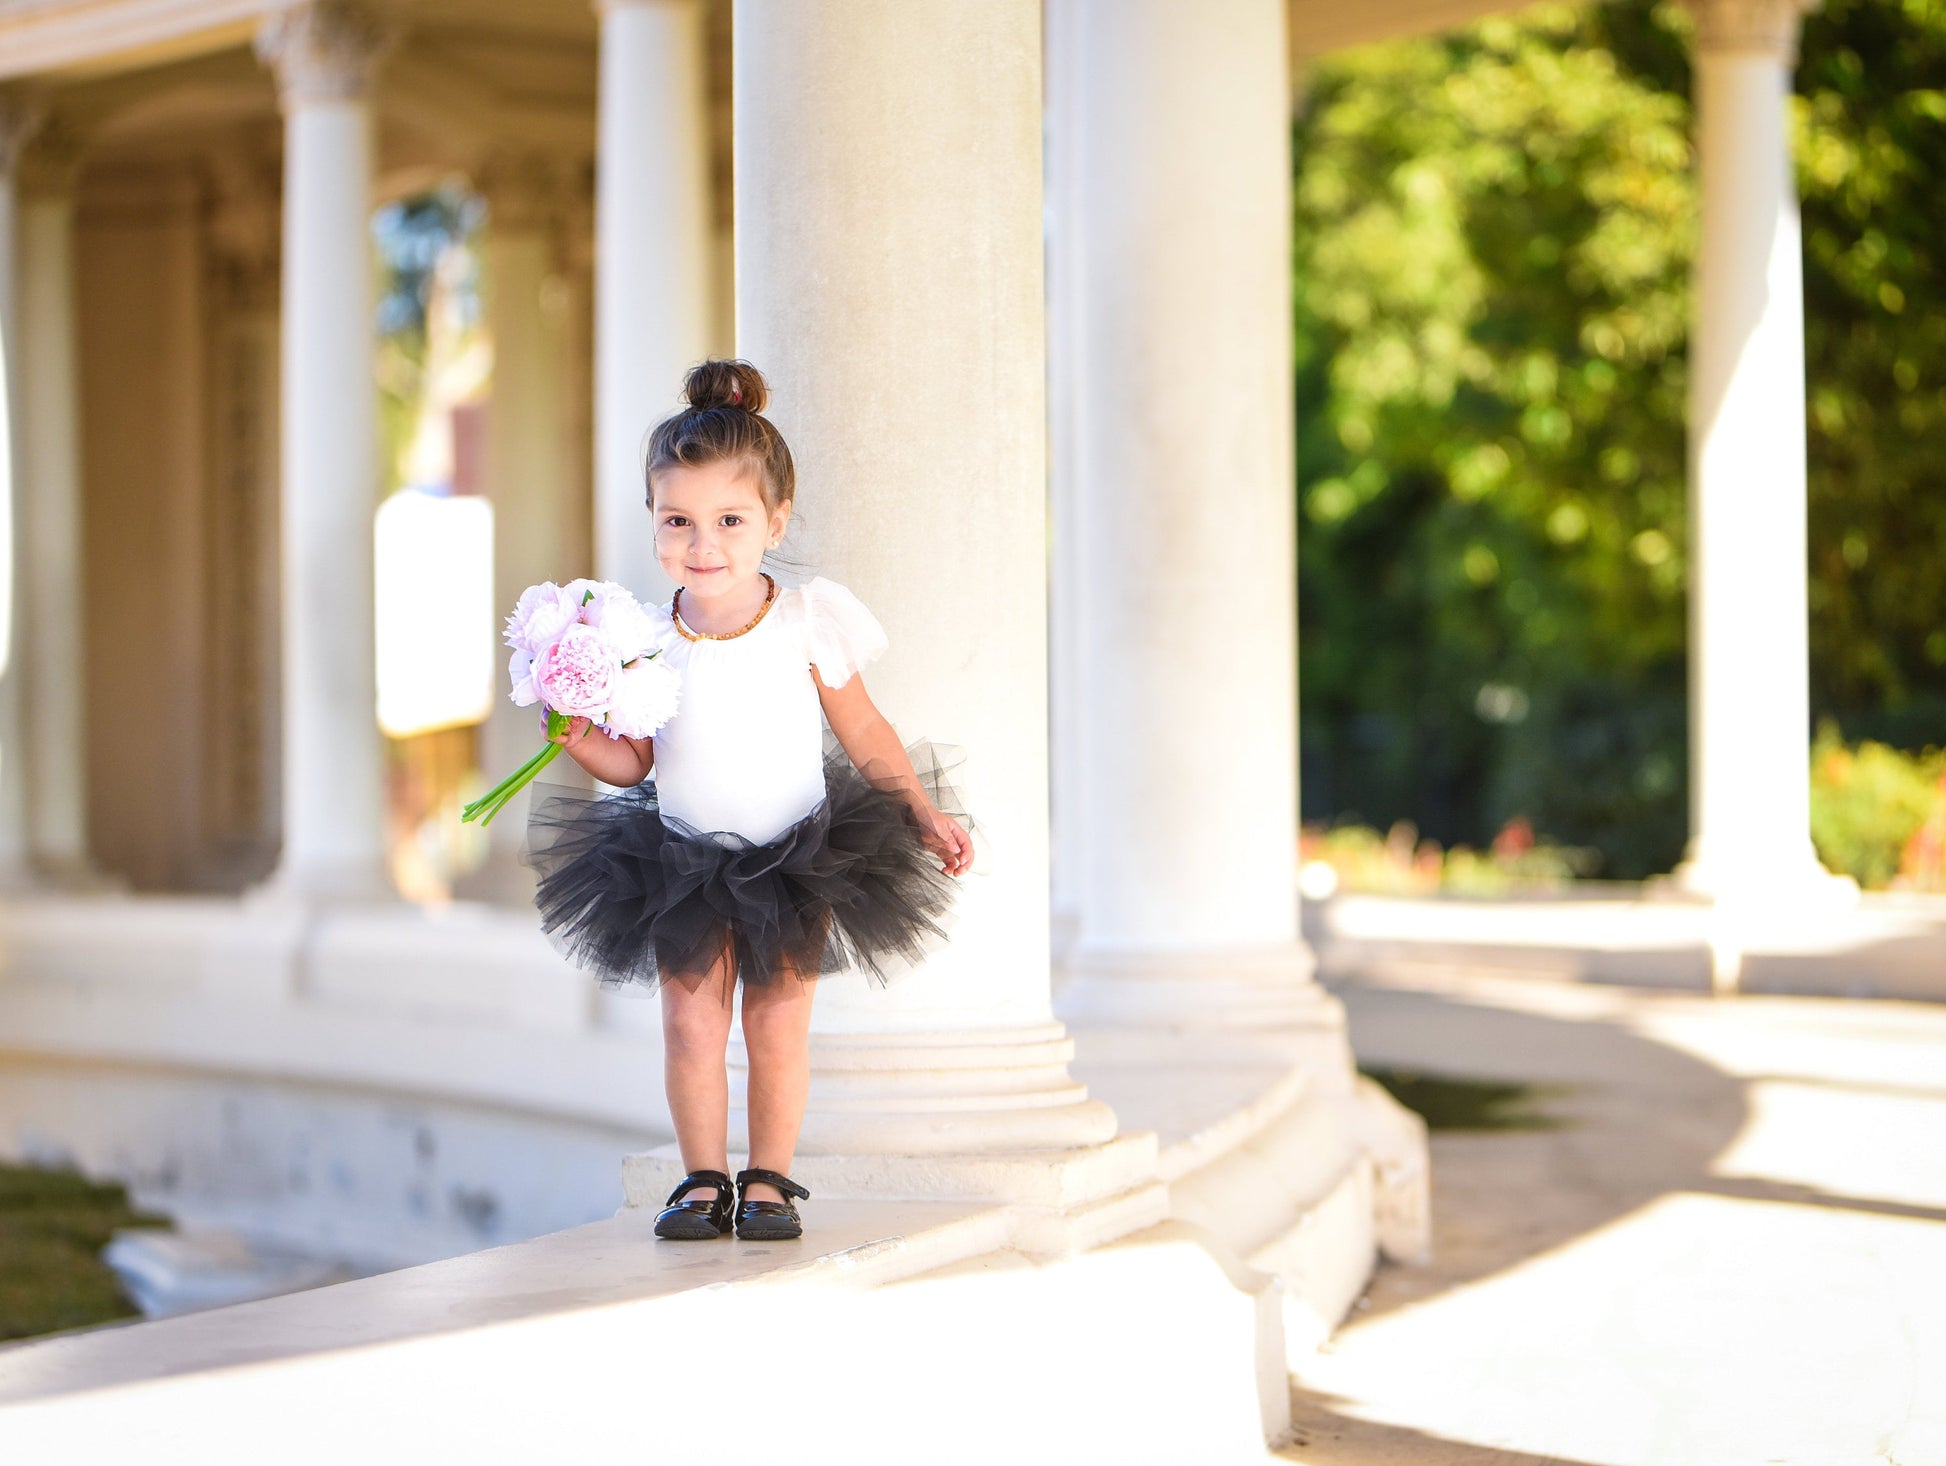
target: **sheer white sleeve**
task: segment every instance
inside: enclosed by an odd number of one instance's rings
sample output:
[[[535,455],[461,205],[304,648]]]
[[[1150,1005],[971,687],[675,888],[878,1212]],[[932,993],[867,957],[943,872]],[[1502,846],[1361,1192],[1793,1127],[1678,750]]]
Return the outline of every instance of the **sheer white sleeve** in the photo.
[[[807,662],[815,666],[824,684],[834,688],[845,684],[855,672],[882,654],[889,642],[878,620],[848,588],[817,576],[798,588],[798,611]]]

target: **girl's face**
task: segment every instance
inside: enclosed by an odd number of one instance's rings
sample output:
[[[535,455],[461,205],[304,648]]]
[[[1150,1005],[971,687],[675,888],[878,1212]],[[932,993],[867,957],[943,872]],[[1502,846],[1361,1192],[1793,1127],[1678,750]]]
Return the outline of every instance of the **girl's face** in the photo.
[[[781,540],[792,507],[786,502],[773,513],[766,509],[754,468],[743,461],[722,460],[699,466],[674,465],[657,471],[652,512],[655,552],[662,568],[690,600],[710,600],[747,594],[756,583],[763,552]]]

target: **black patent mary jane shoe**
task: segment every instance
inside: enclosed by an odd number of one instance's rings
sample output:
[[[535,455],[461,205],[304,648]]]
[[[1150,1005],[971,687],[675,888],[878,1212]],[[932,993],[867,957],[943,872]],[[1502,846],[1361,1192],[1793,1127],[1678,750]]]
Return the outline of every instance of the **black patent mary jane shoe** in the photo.
[[[737,1178],[740,1198],[736,1216],[736,1234],[742,1240],[788,1240],[802,1236],[801,1218],[790,1198],[809,1199],[810,1192],[785,1176],[772,1170],[758,1168],[739,1171]],[[767,1184],[775,1188],[787,1198],[784,1202],[752,1199],[743,1194],[751,1183]]]
[[[732,1229],[732,1215],[735,1208],[735,1189],[727,1173],[711,1170],[698,1170],[687,1175],[672,1192],[665,1207],[656,1218],[653,1231],[657,1237],[680,1240],[705,1240],[729,1235]],[[715,1197],[708,1199],[684,1199],[693,1190],[711,1186],[717,1188]]]

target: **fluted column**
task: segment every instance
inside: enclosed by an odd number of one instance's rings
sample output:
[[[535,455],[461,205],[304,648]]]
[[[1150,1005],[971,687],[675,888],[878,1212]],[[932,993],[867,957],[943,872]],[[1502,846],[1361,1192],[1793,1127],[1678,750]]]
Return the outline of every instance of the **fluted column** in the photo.
[[[22,603],[22,499],[24,375],[22,357],[20,161],[26,144],[40,122],[40,109],[22,90],[0,87],[0,888],[30,885],[29,848],[26,653],[19,614]]]
[[[821,572],[853,588],[889,629],[891,651],[866,674],[875,700],[907,739],[921,734],[964,746],[963,792],[979,826],[952,943],[923,969],[880,991],[851,976],[821,985],[814,1017],[813,1089],[802,1154],[984,1152],[1074,1147],[1109,1139],[1115,1119],[1068,1076],[1071,1041],[1049,1011],[1044,400],[1039,4],[1029,0],[740,0],[734,32],[738,346],[774,383],[773,415],[793,447],[800,483],[801,551]]]
[[[495,351],[487,428],[487,485],[494,512],[494,600],[497,618],[511,609],[523,588],[541,581],[570,579],[581,568],[570,563],[573,513],[566,491],[567,286],[559,257],[563,179],[551,161],[533,156],[495,159],[477,181],[489,204],[484,244],[487,323]],[[495,707],[482,729],[481,758],[489,779],[498,778],[533,754],[540,740],[534,708],[516,708],[505,695],[506,681],[497,672]],[[517,859],[524,831],[518,818],[504,817],[487,826],[490,844],[487,865],[466,887],[470,894],[523,902],[532,896],[532,875]]]
[[[597,0],[601,26],[597,160],[595,553],[597,576],[619,581],[648,601],[666,599],[672,588],[654,560],[642,472],[647,434],[657,420],[680,405],[680,388],[685,370],[708,354],[712,298],[706,107],[704,93],[704,20],[699,0]]]
[[[1693,888],[1722,897],[1771,892],[1788,901],[1833,884],[1816,862],[1809,836],[1809,735],[1805,371],[1800,224],[1788,149],[1788,101],[1801,7],[1799,0],[1691,0],[1696,19],[1695,92],[1702,203],[1690,352],[1690,672],[1692,844],[1680,877]]]
[[[384,869],[383,753],[375,716],[373,517],[379,483],[370,233],[371,124],[370,87],[382,36],[371,13],[351,4],[318,3],[280,11],[259,32],[258,54],[276,70],[285,121],[281,358],[281,513],[283,652],[283,852],[273,884],[279,891],[314,896],[380,896],[391,890]]]
[[[1316,985],[1298,924],[1289,101],[1282,0],[1061,0],[1050,12],[1049,144],[1062,163],[1050,209],[1053,250],[1071,266],[1056,276],[1068,410],[1057,420],[1057,569],[1074,580],[1064,600],[1072,745],[1069,808],[1080,835],[1073,868],[1076,929],[1058,1009],[1071,1023],[1116,1027],[1337,1027],[1337,1008]]]
[[[19,303],[21,433],[16,455],[21,471],[17,498],[21,583],[19,607],[24,692],[36,728],[79,731],[85,722],[82,625],[73,611],[74,595],[85,582],[81,541],[81,442],[75,310],[74,185],[80,150],[72,136],[55,129],[38,139],[22,174],[27,188],[20,202]],[[25,809],[29,855],[35,868],[63,883],[97,881],[87,859],[84,745],[74,733],[35,741]]]

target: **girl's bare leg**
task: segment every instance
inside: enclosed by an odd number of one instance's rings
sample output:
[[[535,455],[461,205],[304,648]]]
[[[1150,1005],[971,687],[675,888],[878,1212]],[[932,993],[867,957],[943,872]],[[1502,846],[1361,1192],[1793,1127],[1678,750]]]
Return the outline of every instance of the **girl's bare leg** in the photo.
[[[742,1029],[748,1055],[748,1117],[751,1167],[772,1170],[788,1175],[808,1098],[809,1080],[808,1034],[816,982],[787,970],[767,984],[745,986],[742,1004]],[[781,1202],[786,1199],[772,1186],[754,1182],[745,1189],[748,1198]]]
[[[660,986],[665,1055],[665,1090],[685,1171],[708,1169],[727,1172],[728,1087],[725,1054],[732,1019],[734,955],[726,935],[723,951],[704,975],[666,976]],[[714,1198],[718,1188],[701,1186],[689,1194],[696,1200]]]

